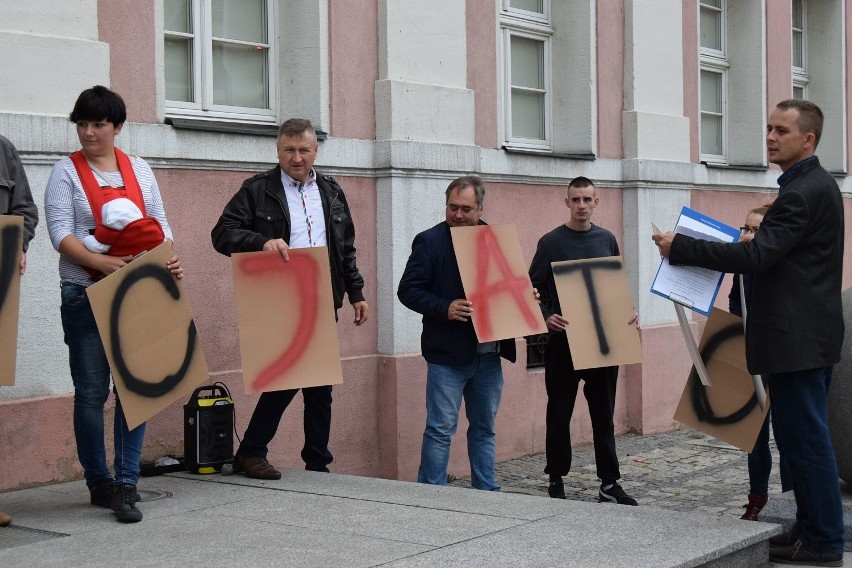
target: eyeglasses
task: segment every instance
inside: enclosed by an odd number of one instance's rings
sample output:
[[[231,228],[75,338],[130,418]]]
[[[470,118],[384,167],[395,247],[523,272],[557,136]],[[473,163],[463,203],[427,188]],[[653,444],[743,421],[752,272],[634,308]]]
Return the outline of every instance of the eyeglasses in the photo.
[[[753,227],[746,225],[740,227],[740,231],[743,233],[747,233],[754,234],[758,232],[759,228],[760,227]]]

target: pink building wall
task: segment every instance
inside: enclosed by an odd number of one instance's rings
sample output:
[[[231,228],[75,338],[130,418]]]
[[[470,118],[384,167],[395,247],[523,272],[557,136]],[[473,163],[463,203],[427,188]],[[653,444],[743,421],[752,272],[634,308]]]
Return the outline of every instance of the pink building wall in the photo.
[[[496,3],[491,0],[466,0],[466,14],[476,14],[476,17],[469,17],[466,21],[467,43],[467,87],[474,91],[475,117],[475,142],[477,146],[489,148],[498,147],[498,120],[499,114],[497,84],[497,26],[481,25],[487,21],[496,21]]]
[[[767,108],[770,112],[778,102],[792,97],[792,7],[791,0],[778,0],[773,3],[775,9],[767,10],[766,17]]]
[[[684,54],[683,65],[683,72],[684,116],[690,120],[690,161],[698,164],[700,151],[699,136],[700,129],[699,88],[699,64],[698,11],[698,3],[691,0],[683,0],[683,10],[682,31],[683,42],[682,49]]]
[[[121,94],[127,105],[129,122],[157,123],[157,69],[153,64],[155,60],[155,15],[153,3],[134,0],[98,0],[98,16],[99,40],[110,44],[110,88]],[[141,61],[152,62],[147,65],[137,65],[128,62]]]
[[[624,74],[624,4],[622,0],[597,0],[597,60],[598,108],[598,156],[602,158],[619,158],[623,157],[622,118],[624,102],[623,90]]]
[[[376,3],[356,0],[337,0],[329,3],[329,51],[331,114],[330,134],[340,138],[375,139],[375,97],[374,84],[378,78],[378,19]],[[357,33],[350,32],[357,29]]]

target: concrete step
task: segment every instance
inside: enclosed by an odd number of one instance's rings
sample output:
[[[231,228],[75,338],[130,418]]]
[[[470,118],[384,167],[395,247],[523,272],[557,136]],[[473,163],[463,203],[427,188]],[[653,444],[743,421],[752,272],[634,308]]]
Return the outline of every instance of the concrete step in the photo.
[[[172,493],[172,497],[138,504],[146,517],[138,525],[118,525],[110,511],[88,505],[88,494],[82,481],[0,494],[0,509],[14,515],[14,526],[40,530],[57,536],[4,549],[4,531],[0,527],[0,566],[6,568],[31,567],[143,565],[149,567],[213,565],[367,567],[382,565],[395,568],[416,566],[629,568],[768,567],[768,538],[781,530],[780,526],[651,508],[557,500],[534,496],[482,492],[474,490],[341,475],[285,470],[281,480],[264,482],[239,476],[175,474],[141,480],[139,490]]]

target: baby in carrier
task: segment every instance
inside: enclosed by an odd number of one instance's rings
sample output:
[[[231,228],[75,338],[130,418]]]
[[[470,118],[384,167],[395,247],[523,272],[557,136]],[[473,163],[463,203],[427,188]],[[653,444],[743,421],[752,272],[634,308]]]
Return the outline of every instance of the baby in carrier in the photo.
[[[101,212],[102,224],[107,228],[117,231],[113,238],[108,243],[99,241],[95,234],[89,235],[83,239],[83,243],[89,251],[100,253],[108,253],[115,241],[120,239],[121,230],[132,222],[143,218],[143,214],[137,205],[127,198],[117,198],[104,204]]]

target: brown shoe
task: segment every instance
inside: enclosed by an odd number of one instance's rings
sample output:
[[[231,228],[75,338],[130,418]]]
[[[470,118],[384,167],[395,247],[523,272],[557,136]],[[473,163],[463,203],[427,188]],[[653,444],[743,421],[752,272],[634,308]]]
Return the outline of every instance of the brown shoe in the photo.
[[[759,494],[749,494],[747,504],[742,507],[746,509],[744,514],[740,518],[744,520],[758,521],[758,516],[763,507],[765,506],[768,500],[768,496]]]
[[[249,457],[237,455],[234,460],[234,473],[243,472],[248,478],[261,479],[276,480],[281,478],[281,473],[272,466],[265,457]]]
[[[12,520],[12,516],[8,514],[1,511],[0,512],[0,527],[6,526],[10,524]]]

